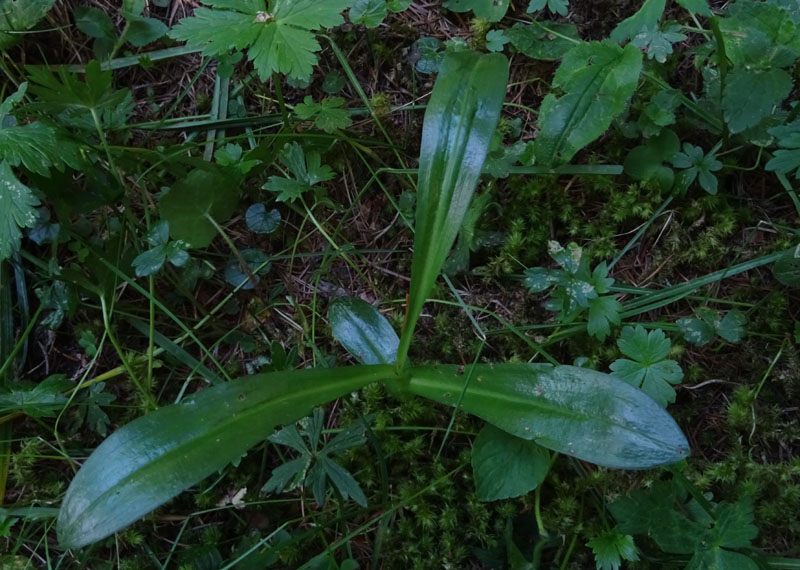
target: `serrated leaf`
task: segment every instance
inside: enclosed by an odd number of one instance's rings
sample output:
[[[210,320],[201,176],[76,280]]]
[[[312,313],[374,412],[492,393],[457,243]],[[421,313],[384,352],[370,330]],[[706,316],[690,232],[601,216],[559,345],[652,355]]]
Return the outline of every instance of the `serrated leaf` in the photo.
[[[722,503],[718,506],[715,513],[716,517],[714,528],[716,537],[715,544],[728,548],[744,548],[749,547],[758,534],[758,529],[754,524],[754,517],[753,504],[750,498],[746,497],[734,504]]]
[[[630,44],[624,48],[608,43],[588,42],[577,46],[566,54],[554,77],[552,84],[554,91],[562,91],[564,95],[548,94],[541,105],[539,119],[540,132],[535,141],[536,163],[547,167],[560,162],[568,162],[578,151],[603,134],[617,115],[623,111],[628,98],[636,88],[642,63],[642,54]]]
[[[258,234],[269,234],[274,232],[279,226],[281,219],[280,213],[277,209],[267,210],[266,205],[262,203],[255,203],[248,208],[245,214],[245,218],[248,229]]]
[[[773,3],[765,2],[736,2],[729,5],[726,18],[719,18],[719,27],[724,37],[726,54],[733,64],[735,69],[751,69],[766,70],[791,66],[800,54],[800,29],[787,11]]]
[[[509,4],[509,0],[448,0],[443,4],[446,8],[455,12],[466,12],[472,10],[475,16],[489,21],[494,22],[501,20],[505,16]]]
[[[354,0],[350,9],[349,15],[351,22],[359,24],[364,24],[366,28],[375,28],[379,26],[388,15],[388,8],[385,0]]]
[[[760,570],[760,567],[749,557],[743,554],[719,548],[713,548],[698,553],[690,560],[685,569],[686,570]]]
[[[329,310],[329,318],[332,330],[334,336],[360,364],[392,364],[396,361],[399,339],[394,329],[388,321],[375,307],[360,299],[352,297],[340,297],[332,301]]]
[[[328,165],[321,165],[321,158],[318,153],[312,152],[306,155],[302,147],[296,141],[285,145],[283,150],[279,156],[279,160],[291,171],[295,178],[288,178],[280,176],[271,176],[262,188],[277,193],[276,200],[284,202],[293,202],[318,183],[333,179],[335,175]]]
[[[38,218],[36,208],[40,203],[30,188],[20,182],[12,170],[7,161],[1,161],[0,166],[0,263],[19,250],[22,234],[19,228],[30,228],[35,226]]]
[[[793,85],[791,76],[785,71],[777,68],[766,70],[751,69],[736,67],[728,73],[722,100],[722,107],[725,119],[731,132],[738,133],[755,125],[772,113],[774,107],[780,104],[789,94]]]
[[[296,105],[294,109],[299,119],[308,120],[313,119],[315,126],[320,129],[328,133],[333,133],[340,129],[345,129],[352,125],[352,120],[348,111],[342,107],[346,101],[341,97],[324,98],[319,102],[314,102],[312,96],[305,96],[303,102]]]
[[[550,466],[550,455],[548,451],[531,441],[516,437],[491,425],[486,425],[481,430],[473,444],[471,461],[476,488],[476,495],[482,501],[492,501],[516,497],[526,494],[536,488],[544,481]]]
[[[62,171],[65,165],[78,170],[83,162],[79,145],[59,129],[41,122],[34,122],[23,125],[17,125],[0,129],[0,158],[6,161],[10,166],[23,166],[30,171],[43,176],[49,176],[51,167]]]
[[[624,327],[620,338],[617,343],[622,353],[634,360],[618,359],[609,366],[614,375],[634,386],[639,387],[663,407],[675,400],[675,392],[671,385],[680,383],[684,375],[677,362],[667,359],[672,344],[661,329],[656,329],[649,332],[641,326]]]
[[[31,109],[52,114],[57,122],[66,126],[96,133],[95,116],[103,127],[110,129],[124,125],[133,109],[132,95],[129,89],[114,90],[112,84],[113,77],[111,71],[104,71],[95,59],[87,64],[83,80],[62,66],[56,69],[54,74],[47,66],[26,68],[31,84],[29,88],[30,93],[36,96],[36,102],[30,106]]]
[[[669,553],[693,554],[707,536],[705,525],[689,519],[676,509],[683,506],[685,495],[674,482],[655,481],[650,489],[634,491],[630,496],[619,498],[607,507],[617,521],[619,530],[627,534],[648,536],[654,540],[662,550]]]
[[[19,412],[36,418],[56,416],[69,401],[63,392],[72,387],[72,383],[68,381],[64,375],[59,374],[50,376],[32,387],[25,385],[12,384],[9,390],[0,390],[0,414]]]
[[[530,2],[526,12],[530,13],[537,12],[547,8],[551,13],[566,16],[568,12],[568,8],[569,0],[530,0]]]
[[[23,34],[9,32],[23,32],[32,28],[43,18],[54,4],[56,0],[0,0],[0,13],[2,17],[0,21],[0,49],[6,49],[16,44],[22,38]]]
[[[646,28],[657,29],[666,5],[666,0],[645,0],[640,9],[633,15],[619,23],[611,33],[610,40],[616,43],[621,43],[628,39],[632,39]]]
[[[504,36],[510,41],[515,48],[525,55],[534,59],[549,61],[559,60],[577,44],[582,42],[575,25],[545,21],[534,21],[529,24],[518,23],[503,31]]]
[[[612,376],[584,368],[538,364],[489,364],[463,367],[448,365],[412,368],[406,389],[410,392],[452,406],[459,405],[459,409],[475,415],[511,434],[534,442],[546,448],[601,465],[617,468],[638,469],[684,460],[688,453],[688,444],[670,415],[643,392]]]
[[[641,49],[645,49],[649,59],[654,59],[660,63],[664,63],[669,55],[673,53],[672,44],[686,40],[687,36],[679,32],[681,28],[680,25],[674,23],[661,28],[656,24],[646,26],[631,39],[631,44]]]
[[[618,326],[621,322],[620,314],[622,310],[622,305],[614,296],[603,296],[589,300],[589,314],[587,328],[587,332],[598,339],[602,342],[610,332],[611,325]]]
[[[623,534],[616,529],[612,529],[590,540],[586,545],[591,548],[594,555],[597,570],[619,570],[622,560],[631,561],[639,561],[638,550],[634,543],[632,536]]]
[[[236,182],[221,172],[215,170],[197,169],[190,172],[187,177],[175,184],[161,199],[159,209],[161,217],[169,223],[170,234],[174,239],[184,241],[192,248],[205,248],[217,235],[217,230],[208,218],[212,218],[218,223],[223,223],[232,215],[237,206],[237,193]]]
[[[296,79],[304,79],[311,76],[320,46],[314,34],[315,30],[336,26],[344,22],[342,12],[351,4],[353,0],[271,0],[266,12],[262,1],[233,2],[214,0],[204,0],[216,9],[199,8],[195,10],[193,17],[183,19],[169,32],[171,38],[202,47],[205,55],[219,55],[234,50],[247,50],[248,60],[252,61],[262,81],[266,81],[273,72],[279,72]]]

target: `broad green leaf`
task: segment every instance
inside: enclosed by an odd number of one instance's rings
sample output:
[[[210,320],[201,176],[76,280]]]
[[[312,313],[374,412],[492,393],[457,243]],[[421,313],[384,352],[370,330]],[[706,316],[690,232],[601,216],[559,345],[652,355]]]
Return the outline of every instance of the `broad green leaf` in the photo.
[[[159,208],[161,217],[168,222],[171,236],[177,240],[182,240],[193,248],[203,248],[209,245],[218,233],[209,217],[218,223],[223,223],[232,215],[237,206],[237,196],[236,181],[216,170],[197,169],[190,172],[187,177],[175,184],[160,201]]]
[[[680,383],[684,375],[677,362],[666,359],[671,349],[671,342],[660,328],[648,332],[641,326],[634,327],[624,327],[620,338],[617,343],[622,353],[632,359],[617,359],[609,366],[614,375],[634,386],[639,387],[663,407],[675,401],[676,394],[671,385]]]
[[[6,49],[14,45],[23,38],[23,34],[13,32],[24,32],[32,28],[43,18],[54,4],[56,0],[0,0],[0,49]]]
[[[73,14],[77,28],[84,33],[93,38],[103,38],[114,39],[116,35],[116,28],[108,13],[94,6],[90,6],[82,5],[75,8]]]
[[[245,214],[245,218],[248,229],[253,232],[259,234],[271,234],[277,229],[281,221],[281,217],[280,213],[276,208],[268,211],[265,204],[259,202],[251,205],[247,210]]]
[[[800,245],[794,251],[788,252],[779,258],[772,267],[773,274],[778,281],[783,284],[792,287],[800,287]]]
[[[508,79],[508,60],[501,54],[482,55],[472,52],[458,52],[446,54],[425,113],[420,153],[414,249],[408,307],[398,357],[400,364],[404,362],[414,328],[426,299],[457,236],[479,178],[500,114]]]
[[[643,145],[635,147],[627,156],[624,162],[625,171],[635,180],[652,181],[658,183],[662,190],[666,192],[672,189],[675,177],[672,169],[663,164],[680,151],[680,142],[676,134],[671,130],[665,129],[658,135],[650,139]]]
[[[485,425],[474,441],[471,460],[476,488],[476,495],[482,501],[492,501],[516,497],[526,494],[536,488],[544,481],[550,466],[550,453],[532,441],[513,436],[491,425]]]
[[[320,46],[314,34],[315,30],[333,27],[343,23],[342,12],[352,4],[352,0],[270,0],[267,8],[263,0],[230,1],[204,0],[204,3],[217,9],[197,8],[193,17],[184,19],[170,31],[170,37],[198,46],[203,46],[203,54],[215,56],[226,54],[233,50],[247,49],[247,57],[254,65],[262,81],[266,81],[273,72],[280,72],[296,79],[304,79],[311,76]]]
[[[256,284],[260,283],[260,277],[266,275],[270,271],[271,267],[270,257],[264,252],[258,249],[248,248],[240,251],[241,258],[246,263],[249,270],[249,274],[243,267],[239,259],[235,257],[229,260],[224,269],[223,274],[226,282],[235,287],[241,286],[241,290],[251,290],[254,288],[253,279]],[[253,281],[249,276],[252,275]]]
[[[341,97],[324,98],[319,102],[314,102],[312,96],[305,96],[303,103],[297,104],[294,109],[295,112],[300,119],[306,120],[313,119],[315,126],[320,129],[328,133],[333,133],[340,129],[347,128],[352,125],[352,120],[348,111],[342,107],[346,101]]]
[[[414,0],[388,0],[387,4],[390,11],[395,12],[401,12],[409,8],[413,1]]]
[[[690,12],[701,15],[706,16],[711,16],[712,14],[709,8],[706,0],[677,0],[677,3]]]
[[[115,432],[98,447],[85,462],[71,483],[63,500],[57,522],[59,543],[66,548],[75,548],[95,542],[127,526],[185,489],[236,460],[252,446],[266,438],[276,426],[293,422],[308,414],[312,408],[392,375],[395,369],[388,366],[372,366],[279,372],[243,378],[205,389],[185,399],[179,404],[170,405],[137,419]]]
[[[732,133],[738,133],[756,125],[763,119],[772,113],[775,106],[779,105],[789,94],[793,86],[792,77],[785,71],[777,68],[766,70],[761,70],[736,67],[728,73],[722,100],[722,107],[725,119]]]
[[[379,26],[388,15],[388,8],[385,0],[354,0],[349,15],[351,22],[359,24],[364,24],[366,28],[375,28]]]
[[[386,318],[372,305],[360,299],[352,297],[340,297],[331,302],[329,310],[329,318],[334,336],[360,364],[392,364],[396,361],[399,339],[396,332]]]
[[[762,2],[739,1],[729,5],[726,17],[718,19],[719,26],[724,38],[726,54],[736,69],[748,68],[753,69],[766,70],[791,66],[800,54],[800,29],[786,10],[772,3]]]
[[[505,15],[509,5],[509,0],[447,0],[443,5],[448,9],[457,12],[464,12],[472,10],[477,18],[481,18],[493,22],[501,20]]]
[[[164,23],[157,19],[137,16],[126,15],[128,30],[125,37],[128,42],[134,46],[139,47],[145,46],[163,37],[168,32],[168,27]]]
[[[689,342],[697,346],[704,346],[714,338],[715,332],[713,327],[701,319],[695,318],[687,317],[679,319],[676,323],[685,339]]]
[[[647,28],[653,29],[657,29],[665,8],[666,0],[645,0],[640,9],[633,15],[619,23],[610,36],[611,41],[617,43],[621,43],[628,39],[632,39]]]
[[[551,93],[546,96],[540,108],[539,123],[540,132],[535,141],[536,163],[547,167],[560,162],[566,163],[581,149],[603,134],[616,116],[624,110],[627,100],[636,88],[642,64],[642,53],[630,44],[624,48],[608,43],[590,42],[576,46],[566,54],[554,77],[552,84],[554,91],[563,91],[561,96]]]
[[[405,388],[411,393],[453,406],[460,402],[459,409],[475,415],[511,434],[534,442],[544,447],[600,465],[616,468],[641,469],[681,461],[689,454],[688,444],[680,430],[668,413],[641,391],[610,375],[583,368],[537,364],[488,364],[473,367],[439,366],[412,368]],[[469,377],[463,399],[459,399]]]
[[[559,60],[571,49],[581,42],[577,29],[574,25],[547,21],[534,21],[529,24],[516,24],[512,27],[503,31],[504,36],[511,42],[514,47],[522,53],[534,59],[550,61]]]
[[[634,543],[632,536],[623,534],[617,529],[612,529],[590,540],[586,545],[591,548],[595,558],[596,566],[597,570],[619,570],[621,564],[623,559],[627,561],[635,561],[639,560],[638,551]]]
[[[30,188],[20,182],[12,170],[7,161],[0,161],[0,263],[19,250],[22,235],[19,228],[30,228],[36,226],[37,216],[36,208],[40,203]]]

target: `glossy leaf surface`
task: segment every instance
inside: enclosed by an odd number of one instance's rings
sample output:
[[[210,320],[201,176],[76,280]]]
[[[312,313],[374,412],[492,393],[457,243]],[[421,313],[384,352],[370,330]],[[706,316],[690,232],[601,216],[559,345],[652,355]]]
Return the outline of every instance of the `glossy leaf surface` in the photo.
[[[391,375],[394,368],[385,366],[279,372],[243,378],[203,390],[178,404],[167,406],[134,421],[118,430],[102,443],[84,464],[72,482],[63,501],[58,519],[59,542],[66,548],[79,547],[99,540],[130,524],[187,488],[241,456],[252,446],[266,438],[276,426],[295,421],[307,415],[312,408]]]
[[[416,222],[412,276],[406,321],[402,335],[399,361],[404,361],[413,330],[424,303],[457,236],[479,178],[495,130],[498,122],[508,80],[508,60],[501,54],[482,55],[472,52],[448,53],[444,60],[425,114],[420,154]]]
[[[459,407],[516,436],[534,441],[541,446],[600,465],[616,468],[641,469],[684,460],[688,454],[688,444],[674,420],[655,402],[639,390],[609,375],[583,368],[537,364],[476,365],[474,372],[454,366],[421,367],[412,369],[408,388],[412,393],[449,405],[455,405],[459,399],[466,379],[471,378]]]
[[[396,361],[399,338],[389,322],[374,306],[360,299],[351,297],[342,297],[334,300],[331,304],[329,311],[329,318],[334,336],[341,342],[350,354],[362,364],[392,364]]]

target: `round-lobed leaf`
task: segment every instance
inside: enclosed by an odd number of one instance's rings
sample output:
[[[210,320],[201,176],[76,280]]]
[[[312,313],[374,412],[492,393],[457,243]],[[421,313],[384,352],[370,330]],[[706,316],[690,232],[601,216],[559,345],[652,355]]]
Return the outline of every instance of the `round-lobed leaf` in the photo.
[[[534,442],[514,436],[487,423],[475,439],[472,451],[472,464],[477,496],[481,501],[492,501],[520,496],[526,494],[537,487],[544,481],[550,466],[550,455],[548,451]]]

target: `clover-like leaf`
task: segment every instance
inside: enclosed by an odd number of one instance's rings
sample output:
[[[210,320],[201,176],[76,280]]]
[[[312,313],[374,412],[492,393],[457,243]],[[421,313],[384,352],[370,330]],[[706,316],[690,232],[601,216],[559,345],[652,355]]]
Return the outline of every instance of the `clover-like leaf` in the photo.
[[[154,247],[139,255],[132,261],[137,277],[149,276],[158,272],[168,260],[175,267],[181,267],[189,260],[190,256],[186,251],[188,244],[181,240],[169,241],[169,224],[165,219],[156,223],[144,239]]]
[[[324,98],[319,102],[314,102],[312,97],[307,95],[302,103],[297,104],[294,109],[299,119],[308,120],[313,120],[316,127],[328,133],[333,133],[340,129],[344,129],[352,125],[352,120],[348,111],[342,107],[346,101],[341,97]]]
[[[263,188],[278,194],[276,200],[283,202],[293,202],[303,194],[319,183],[333,179],[335,175],[329,166],[321,164],[321,156],[314,151],[306,155],[302,147],[296,142],[286,144],[279,158],[282,164],[291,171],[295,178],[289,178],[281,176],[271,176]]]
[[[566,16],[568,11],[569,0],[531,0],[527,9],[528,13],[538,12],[547,8],[551,13]]]
[[[715,158],[719,145],[713,148],[708,154],[704,153],[701,147],[688,143],[684,143],[682,152],[675,153],[670,159],[673,166],[682,170],[678,177],[676,191],[683,192],[697,179],[705,191],[713,195],[718,192],[718,182],[716,177],[713,173],[722,169],[722,163]]]
[[[679,384],[683,377],[683,373],[676,361],[666,359],[671,349],[671,343],[662,330],[656,329],[649,332],[641,326],[624,327],[620,338],[617,343],[622,353],[631,359],[617,359],[609,366],[615,376],[641,389],[662,406],[675,401],[676,394],[671,385]]]

